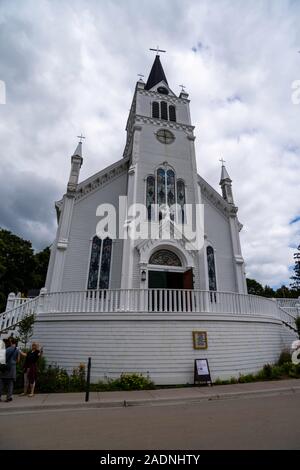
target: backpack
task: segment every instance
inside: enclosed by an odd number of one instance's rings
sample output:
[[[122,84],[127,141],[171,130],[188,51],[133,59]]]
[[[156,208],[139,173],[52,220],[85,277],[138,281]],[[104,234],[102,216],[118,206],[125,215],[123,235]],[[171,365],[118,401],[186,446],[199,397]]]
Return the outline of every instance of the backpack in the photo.
[[[0,373],[2,374],[8,372],[10,368],[10,362],[13,356],[16,349],[16,347],[9,356],[9,357],[6,358],[6,364],[0,364]]]

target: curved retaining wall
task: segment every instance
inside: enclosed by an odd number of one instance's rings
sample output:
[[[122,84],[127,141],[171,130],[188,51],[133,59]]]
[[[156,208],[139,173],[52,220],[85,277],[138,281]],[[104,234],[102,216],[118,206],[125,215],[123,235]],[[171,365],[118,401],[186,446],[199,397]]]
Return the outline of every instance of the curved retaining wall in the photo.
[[[92,373],[91,377],[93,382],[106,377],[117,377],[123,372],[136,372],[150,375],[156,384],[178,384],[193,383],[194,358],[208,358],[212,379],[227,379],[231,377],[258,371],[264,364],[276,362],[282,349],[290,347],[293,340],[297,339],[297,334],[269,316],[217,314],[172,314],[153,313],[69,314],[56,313],[54,314],[40,314],[35,325],[34,339],[43,345],[46,358],[49,363],[56,363],[70,371],[81,363],[87,363],[87,358],[92,356]],[[204,350],[194,350],[192,331],[206,331],[208,338],[208,348]]]

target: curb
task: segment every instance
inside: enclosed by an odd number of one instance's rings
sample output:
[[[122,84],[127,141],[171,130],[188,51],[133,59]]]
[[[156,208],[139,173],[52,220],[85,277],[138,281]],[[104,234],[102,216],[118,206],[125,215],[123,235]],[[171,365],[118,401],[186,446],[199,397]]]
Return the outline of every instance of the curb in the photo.
[[[59,403],[11,407],[9,406],[0,408],[0,415],[5,414],[6,415],[13,412],[20,413],[61,410],[77,410],[111,408],[119,408],[141,406],[152,406],[184,404],[198,403],[207,401],[224,400],[238,398],[248,398],[260,396],[273,396],[275,395],[300,393],[300,386],[293,386],[295,387],[268,388],[260,390],[231,392],[224,392],[220,394],[216,393],[206,394],[198,397],[162,398],[157,398],[125,400],[97,401],[89,402]]]

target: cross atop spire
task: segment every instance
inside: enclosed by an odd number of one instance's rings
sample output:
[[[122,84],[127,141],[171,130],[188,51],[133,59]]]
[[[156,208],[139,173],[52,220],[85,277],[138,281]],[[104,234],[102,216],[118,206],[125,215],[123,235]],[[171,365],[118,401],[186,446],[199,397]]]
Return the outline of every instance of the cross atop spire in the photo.
[[[147,82],[145,86],[145,90],[149,90],[157,84],[163,81],[168,85],[168,83],[162,66],[160,60],[160,56],[157,54],[155,57],[155,59],[150,72]],[[152,50],[160,51],[162,51],[158,49],[154,49]]]
[[[160,47],[158,45],[156,49],[152,48],[151,48],[148,50],[155,51],[156,51],[156,55],[160,56],[159,55],[158,53],[161,52],[166,53],[166,50],[162,50],[158,48]]]
[[[79,142],[80,143],[82,143],[82,139],[85,139],[85,136],[82,135],[82,132],[80,136],[78,136],[76,137],[80,139]]]
[[[224,164],[226,161],[222,158],[218,160],[221,162],[222,162],[222,166],[224,166]]]

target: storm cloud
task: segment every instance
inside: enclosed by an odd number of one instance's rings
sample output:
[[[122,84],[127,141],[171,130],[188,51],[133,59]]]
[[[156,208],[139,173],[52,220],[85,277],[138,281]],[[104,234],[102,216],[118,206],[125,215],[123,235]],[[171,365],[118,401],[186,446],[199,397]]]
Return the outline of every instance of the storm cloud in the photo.
[[[217,191],[220,174],[219,158],[223,157],[232,180],[235,201],[239,208],[239,218],[244,225],[241,238],[248,276],[273,286],[288,282],[295,248],[300,242],[300,200],[299,196],[300,140],[299,128],[300,106],[292,103],[292,83],[300,78],[300,3],[292,1],[185,1],[91,1],[1,0],[0,5],[0,79],[6,83],[6,105],[0,104],[0,203],[0,225],[32,241],[37,250],[52,242],[55,235],[56,221],[54,202],[64,194],[70,169],[70,156],[74,151],[79,133],[86,135],[81,180],[89,176],[122,157],[125,140],[125,127],[138,73],[148,74],[154,58],[148,49],[158,44],[168,51],[161,58],[171,88],[178,93],[183,82],[191,100],[192,121],[195,126],[198,171]]]

